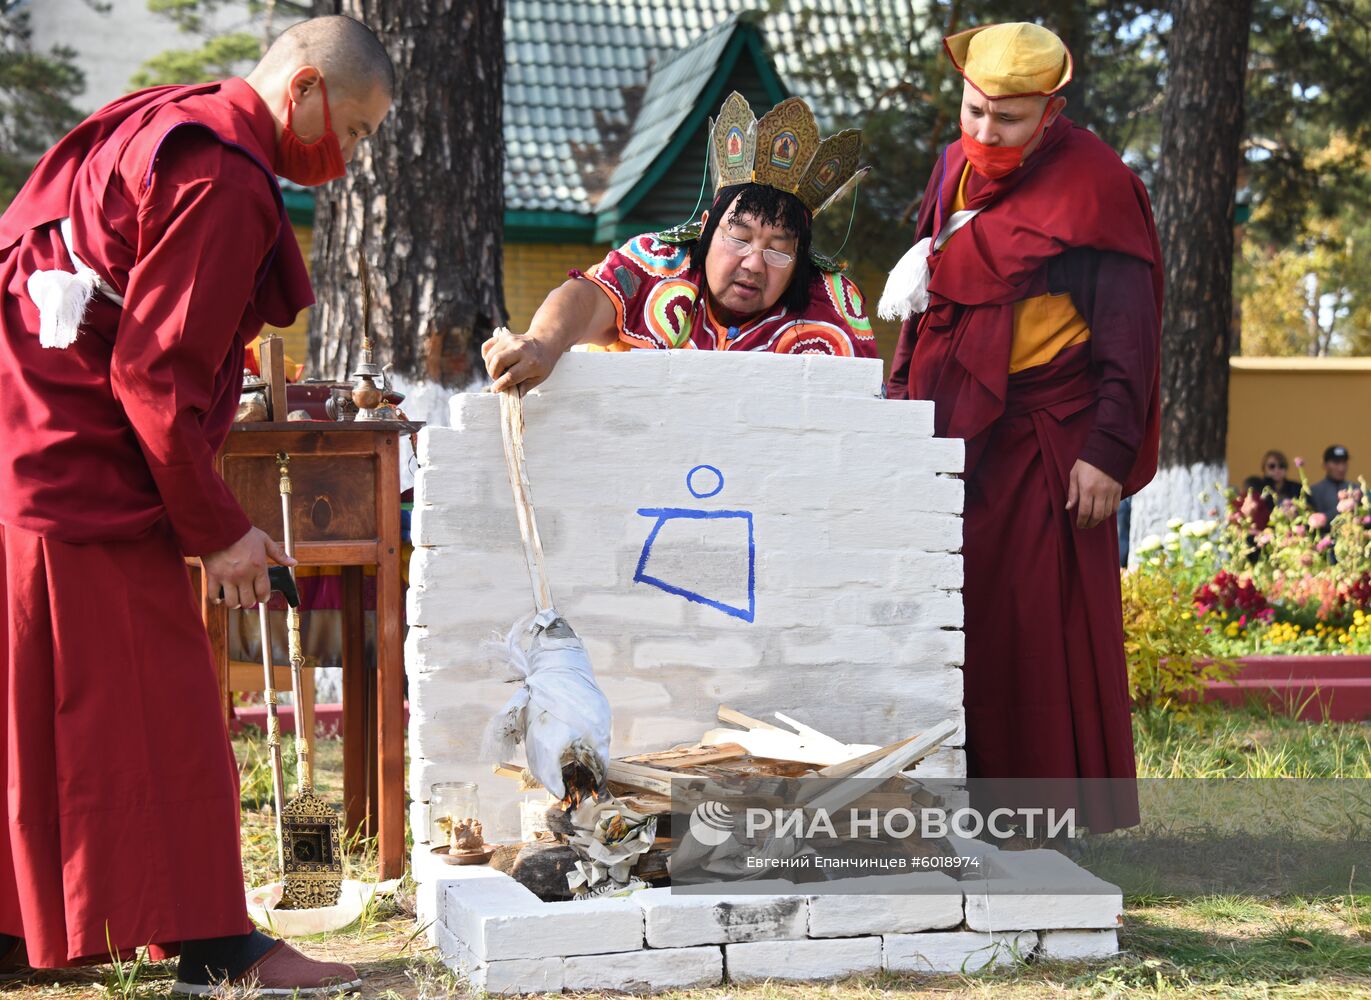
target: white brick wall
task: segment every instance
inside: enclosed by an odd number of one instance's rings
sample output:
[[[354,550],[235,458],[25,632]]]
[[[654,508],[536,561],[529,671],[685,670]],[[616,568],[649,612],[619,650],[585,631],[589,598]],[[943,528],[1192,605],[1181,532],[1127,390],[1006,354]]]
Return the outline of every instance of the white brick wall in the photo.
[[[783,711],[842,740],[886,744],[945,718],[962,720],[961,504],[962,443],[932,438],[932,404],[880,400],[881,365],[876,361],[683,351],[568,355],[548,382],[525,398],[527,464],[557,606],[583,637],[614,712],[613,751],[625,755],[699,737],[722,702],[754,715]],[[487,827],[496,838],[514,837],[518,829],[515,788],[477,759],[483,728],[511,691],[482,657],[480,644],[531,608],[531,593],[504,469],[496,396],[469,393],[452,399],[452,428],[428,428],[421,435],[406,655],[411,705],[411,792],[420,804],[439,780],[477,780]],[[639,507],[751,511],[755,546],[755,620],[749,622],[632,579],[654,523]],[[655,541],[648,572],[745,605],[734,521],[670,521]],[[716,496],[696,500],[687,489],[686,473],[702,464],[721,470],[725,484]],[[963,774],[960,733],[928,772]],[[710,547],[700,527],[718,528],[722,542]]]

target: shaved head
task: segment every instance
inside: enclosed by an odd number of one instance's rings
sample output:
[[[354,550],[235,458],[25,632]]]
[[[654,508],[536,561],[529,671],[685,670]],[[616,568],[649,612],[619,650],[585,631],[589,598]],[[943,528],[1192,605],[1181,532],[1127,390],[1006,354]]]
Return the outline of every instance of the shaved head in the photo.
[[[395,86],[395,72],[389,56],[377,36],[364,24],[347,16],[327,16],[302,21],[282,33],[245,80],[261,98],[275,119],[278,142],[288,126],[297,139],[309,146],[330,132],[336,136],[345,163],[350,163],[359,143],[373,136],[392,106]]]
[[[254,75],[270,75],[308,65],[316,67],[336,90],[353,94],[365,93],[378,89],[388,98],[393,97],[395,84],[394,68],[384,47],[375,34],[361,22],[347,16],[335,15],[304,20],[285,30],[273,43],[254,71]]]

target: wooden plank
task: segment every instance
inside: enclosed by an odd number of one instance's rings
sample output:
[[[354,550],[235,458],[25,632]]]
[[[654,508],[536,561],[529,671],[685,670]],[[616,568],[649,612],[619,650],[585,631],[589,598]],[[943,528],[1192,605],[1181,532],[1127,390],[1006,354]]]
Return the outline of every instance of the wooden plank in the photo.
[[[802,804],[807,809],[840,809],[872,788],[872,783],[880,781],[899,773],[933,751],[956,732],[957,724],[950,720],[944,720],[894,752],[858,771],[850,777],[834,785],[826,783],[824,790]]]
[[[773,717],[794,729],[799,735],[815,742],[829,744],[836,748],[845,748],[849,745],[798,721],[780,712],[776,712]]]
[[[718,709],[716,714],[719,721],[725,722],[748,729],[780,730],[777,726],[748,716],[730,707],[721,705]]]
[[[610,761],[607,776],[609,780],[625,786],[667,796],[671,796],[671,779],[673,775],[671,771],[615,761]]]
[[[779,760],[789,760],[821,766],[831,765],[861,754],[871,748],[867,745],[847,745],[834,742],[825,737],[817,741],[773,726],[769,729],[754,729],[747,731],[728,729],[713,729],[702,735],[701,743],[708,745],[735,743],[744,747],[750,755]]]
[[[269,421],[273,423],[286,423],[288,408],[286,397],[286,384],[284,342],[279,336],[271,335],[262,339],[259,345],[259,371],[268,384],[267,388]]]
[[[822,776],[836,778],[845,776],[889,755],[912,741],[918,737],[910,737],[905,739],[874,750],[855,758],[821,768],[817,773]]]
[[[669,769],[721,763],[747,756],[747,750],[739,744],[721,744],[716,746],[698,746],[679,747],[664,751],[660,751],[620,758],[623,762],[646,764]]]

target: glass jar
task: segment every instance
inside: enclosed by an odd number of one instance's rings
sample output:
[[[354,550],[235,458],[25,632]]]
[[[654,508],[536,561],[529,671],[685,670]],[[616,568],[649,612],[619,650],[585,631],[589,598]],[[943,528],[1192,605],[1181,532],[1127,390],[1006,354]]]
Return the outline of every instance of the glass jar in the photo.
[[[434,847],[445,846],[449,841],[449,834],[451,827],[465,820],[479,819],[478,785],[473,782],[440,782],[432,785],[429,805],[430,827],[430,842]]]

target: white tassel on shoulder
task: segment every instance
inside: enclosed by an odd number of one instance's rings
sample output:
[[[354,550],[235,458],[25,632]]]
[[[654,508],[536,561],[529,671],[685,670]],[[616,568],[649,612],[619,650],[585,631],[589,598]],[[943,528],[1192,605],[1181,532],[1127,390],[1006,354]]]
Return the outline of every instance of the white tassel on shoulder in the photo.
[[[59,229],[76,273],[53,269],[36,271],[27,280],[25,288],[40,314],[39,341],[43,348],[65,348],[75,343],[89,303],[97,292],[113,303],[122,307],[124,299],[105,283],[98,273],[83,262],[74,249],[71,220],[67,218],[60,220]]]
[[[39,340],[43,348],[66,348],[75,342],[88,305],[99,283],[98,275],[90,271],[75,274],[59,270],[42,270],[32,273],[26,284],[28,295],[38,309],[40,317]]]
[[[903,255],[891,272],[877,307],[877,316],[887,320],[904,320],[927,309],[930,274],[929,259],[931,253],[941,249],[958,230],[971,221],[982,208],[959,210],[949,218],[935,241],[927,237],[919,241]]]
[[[929,273],[928,259],[932,248],[932,238],[925,237],[904,254],[891,271],[878,305],[877,313],[880,318],[887,320],[904,320],[927,309]]]

